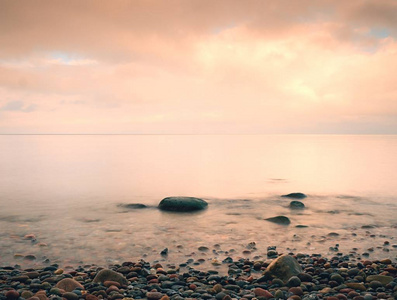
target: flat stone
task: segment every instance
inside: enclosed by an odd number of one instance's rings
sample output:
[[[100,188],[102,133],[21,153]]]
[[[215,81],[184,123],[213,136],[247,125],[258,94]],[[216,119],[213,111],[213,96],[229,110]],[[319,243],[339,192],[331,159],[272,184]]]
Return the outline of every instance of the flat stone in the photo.
[[[381,283],[381,284],[385,286],[392,281],[393,281],[393,277],[389,276],[381,275],[369,275],[368,277],[367,275],[366,282],[368,282],[377,281]]]
[[[265,220],[281,225],[289,225],[290,223],[290,221],[288,217],[282,216],[275,216],[277,217],[266,218]]]
[[[353,282],[354,283],[345,283],[347,287],[351,288],[355,290],[366,291],[366,287],[362,284],[361,283],[357,283]]]
[[[297,193],[292,193],[280,196],[283,197],[284,197],[296,199],[303,199],[307,197],[308,196],[304,194],[299,192],[295,192]]]

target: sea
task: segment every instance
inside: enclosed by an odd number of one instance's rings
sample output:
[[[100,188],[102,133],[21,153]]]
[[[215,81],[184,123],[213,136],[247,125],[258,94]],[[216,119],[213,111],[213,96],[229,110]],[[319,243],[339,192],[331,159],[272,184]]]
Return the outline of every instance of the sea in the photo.
[[[217,268],[226,257],[266,260],[270,249],[282,253],[318,254],[326,257],[341,256],[356,260],[389,258],[397,260],[397,135],[0,135],[0,265],[28,267],[56,264],[61,266],[94,265],[104,266],[143,259],[147,261],[168,264],[193,264],[204,269]],[[168,196],[188,196],[201,198],[208,202],[208,208],[200,212],[188,213],[165,212],[157,208],[159,201]],[[297,210],[288,207],[292,199],[280,196],[296,192],[305,193],[307,197],[301,200],[306,208]],[[279,225],[264,219],[285,215],[292,222],[288,225]],[[144,204],[146,208],[137,209],[129,208],[126,204]]]

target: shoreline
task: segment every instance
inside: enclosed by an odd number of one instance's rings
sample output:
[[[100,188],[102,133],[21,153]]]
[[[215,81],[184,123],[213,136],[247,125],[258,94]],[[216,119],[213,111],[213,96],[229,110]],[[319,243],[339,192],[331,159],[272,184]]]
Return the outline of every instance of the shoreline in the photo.
[[[86,265],[76,267],[54,264],[43,267],[27,268],[7,266],[0,267],[0,300],[17,300],[28,299],[33,300],[62,299],[71,300],[126,299],[172,300],[185,299],[205,299],[228,300],[235,299],[250,300],[271,298],[297,300],[303,299],[356,300],[397,299],[397,265],[396,258],[388,258],[379,260],[340,254],[328,258],[320,254],[280,254],[269,248],[274,254],[272,258],[257,260],[229,256],[222,261],[212,261],[210,268],[200,270],[200,264],[195,265],[193,260],[173,264],[165,262],[148,262],[143,259],[106,266]],[[285,263],[282,267],[290,273],[278,273],[273,269],[269,271],[275,260],[280,264]],[[287,262],[282,261],[285,256],[292,259]]]

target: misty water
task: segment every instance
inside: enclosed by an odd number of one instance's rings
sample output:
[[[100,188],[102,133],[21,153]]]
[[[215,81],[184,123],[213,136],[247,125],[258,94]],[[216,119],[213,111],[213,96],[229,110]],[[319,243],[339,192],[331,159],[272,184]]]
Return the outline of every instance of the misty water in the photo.
[[[63,265],[95,264],[104,265],[141,259],[179,263],[192,259],[204,268],[212,268],[213,259],[221,261],[227,256],[266,259],[267,247],[276,245],[278,253],[320,253],[325,256],[333,256],[340,253],[353,255],[357,258],[397,258],[397,136],[277,135],[49,135],[0,135],[0,265],[19,265],[26,266],[56,263]],[[208,209],[195,213],[173,213],[160,211],[155,207],[166,196],[191,196],[203,198],[209,203]],[[302,192],[309,196],[301,201],[307,206],[304,210],[292,210],[288,207],[291,200],[279,196],[292,192]],[[278,215],[288,216],[292,223],[287,226],[279,225],[263,220]],[[122,204],[141,203],[150,207],[143,209],[128,209]],[[161,256],[159,252],[168,247],[168,257]],[[24,239],[27,234],[35,234],[36,240]],[[35,255],[35,260],[24,259],[25,255]],[[201,246],[209,247],[208,251],[197,250]]]

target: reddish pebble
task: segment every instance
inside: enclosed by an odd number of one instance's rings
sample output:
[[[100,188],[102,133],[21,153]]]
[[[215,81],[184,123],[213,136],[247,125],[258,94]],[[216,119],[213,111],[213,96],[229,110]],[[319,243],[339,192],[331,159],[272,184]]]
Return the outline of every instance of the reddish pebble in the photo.
[[[170,274],[169,277],[171,280],[173,278],[177,278],[178,276],[178,274]]]
[[[166,295],[165,295],[159,300],[170,300],[168,296]]]
[[[10,291],[7,291],[5,295],[7,299],[11,300],[15,300],[19,298],[19,293],[17,291],[13,290],[8,290]]]
[[[194,291],[195,289],[196,291],[197,286],[194,284],[190,284],[189,287],[189,289]]]
[[[155,278],[148,281],[149,284],[155,283],[158,283],[159,282],[157,278]]]
[[[301,300],[301,297],[297,295],[293,295],[287,299],[294,300]]]
[[[91,294],[87,294],[85,297],[85,300],[98,300],[98,297],[95,296]]]
[[[156,271],[156,273],[165,275],[168,273],[162,268],[158,268]]]
[[[295,295],[303,295],[303,291],[301,287],[291,287],[289,290],[289,292],[293,293]]]
[[[368,266],[368,265],[372,265],[372,261],[366,260],[363,262],[363,265]]]
[[[121,285],[119,282],[113,281],[106,281],[102,284],[106,287],[115,286],[119,288]]]
[[[146,295],[147,299],[150,300],[157,300],[161,299],[163,295],[161,295],[163,294],[159,292],[155,292],[151,291],[153,292],[147,292]]]
[[[341,293],[347,294],[355,290],[349,288],[345,288],[338,291]]]
[[[336,297],[341,300],[347,300],[347,297],[345,295],[341,294],[337,294]]]
[[[333,296],[329,296],[331,297],[327,297],[324,299],[329,300],[338,300],[338,298]]]
[[[109,287],[106,291],[107,294],[109,294],[114,291],[117,291],[118,293],[119,289],[117,286],[112,285],[112,286]]]
[[[255,296],[259,297],[272,298],[273,298],[273,295],[268,291],[264,289],[260,288],[255,288],[254,291]]]
[[[388,265],[389,265],[393,262],[389,259],[383,259],[379,261],[381,262],[380,263]]]
[[[222,300],[232,300],[232,299],[229,295],[225,295],[227,296],[224,296]]]
[[[355,298],[353,297],[359,296],[359,293],[355,292],[356,291],[352,291],[348,293],[348,297],[351,298]]]

